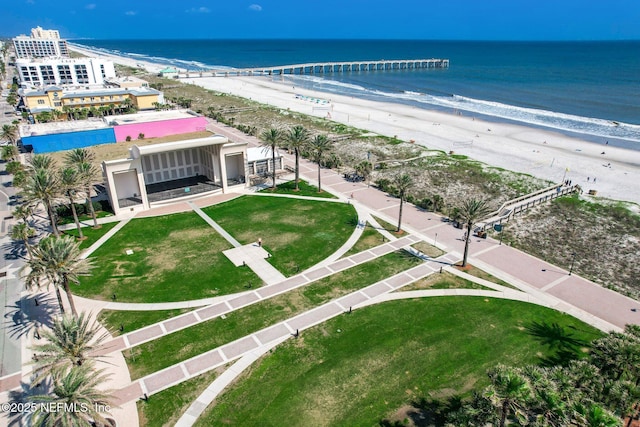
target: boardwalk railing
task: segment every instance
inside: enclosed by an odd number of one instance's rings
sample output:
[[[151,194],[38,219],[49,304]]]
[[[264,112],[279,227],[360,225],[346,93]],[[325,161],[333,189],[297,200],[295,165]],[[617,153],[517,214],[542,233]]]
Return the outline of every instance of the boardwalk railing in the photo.
[[[488,228],[492,227],[496,224],[501,224],[503,220],[507,221],[514,215],[537,205],[550,201],[554,199],[580,190],[579,185],[567,186],[562,184],[558,184],[517,198],[507,201],[497,210],[488,216],[486,220],[479,222],[476,226],[475,231],[484,231]]]
[[[222,69],[200,70],[180,72],[177,77],[181,78],[208,77],[247,76],[293,75],[316,74],[324,74],[346,72],[379,71],[406,70],[418,69],[449,68],[449,59],[427,59],[391,60],[369,61],[329,62],[321,63],[311,63],[287,65],[238,69]]]

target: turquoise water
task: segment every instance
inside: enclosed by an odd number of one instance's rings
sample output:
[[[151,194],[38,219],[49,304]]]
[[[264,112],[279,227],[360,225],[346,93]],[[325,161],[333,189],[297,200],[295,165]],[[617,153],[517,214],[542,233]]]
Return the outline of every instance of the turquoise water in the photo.
[[[509,120],[604,138],[640,142],[640,41],[612,42],[478,42],[444,41],[295,40],[81,40],[80,44],[128,56],[193,70],[222,67],[239,68],[330,61],[393,59],[450,58],[450,68],[443,70],[423,70],[356,72],[319,76],[286,76],[294,85],[339,94],[414,105],[422,108],[454,111],[502,120]]]

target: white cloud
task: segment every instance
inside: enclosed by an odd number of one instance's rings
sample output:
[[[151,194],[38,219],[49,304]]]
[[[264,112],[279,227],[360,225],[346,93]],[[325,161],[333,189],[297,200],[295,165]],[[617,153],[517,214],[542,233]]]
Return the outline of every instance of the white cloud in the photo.
[[[249,6],[249,10],[258,12],[262,11],[262,6],[258,4],[252,4]]]
[[[189,9],[184,12],[188,13],[210,13],[210,9],[206,7],[202,6],[203,7],[196,7]]]
[[[96,8],[98,6],[94,3],[90,3],[85,6],[85,9],[90,10],[92,10]]]
[[[127,16],[133,16],[137,15],[137,12],[135,11],[126,11],[125,14]]]

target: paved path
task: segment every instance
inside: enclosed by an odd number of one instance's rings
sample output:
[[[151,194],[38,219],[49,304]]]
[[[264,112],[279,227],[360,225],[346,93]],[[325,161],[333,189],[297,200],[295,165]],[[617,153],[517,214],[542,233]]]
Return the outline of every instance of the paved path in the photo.
[[[252,351],[276,341],[280,341],[292,335],[296,336],[305,330],[339,315],[346,313],[354,307],[380,295],[397,290],[440,269],[442,259],[422,264],[319,306],[281,322],[275,324],[244,337],[134,381],[131,385],[115,393],[119,403],[123,404],[138,399],[145,394],[150,396],[174,385],[233,361]],[[209,313],[210,317],[219,316],[224,313]],[[399,240],[393,243],[403,243]]]
[[[101,354],[107,354],[133,347],[211,319],[290,291],[315,281],[403,248],[419,241],[419,238],[412,236],[406,236],[334,262],[328,265],[311,269],[273,285],[262,287],[255,290],[232,296],[225,300],[137,330],[120,336],[104,344]],[[444,257],[437,261],[443,263],[452,262]]]
[[[406,203],[403,216],[403,226],[411,235],[405,238],[412,242],[425,240],[448,252],[441,260],[442,264],[431,261],[255,333],[136,381],[121,389],[118,394],[120,402],[133,402],[145,393],[155,393],[181,381],[239,358],[248,362],[265,348],[296,333],[345,312],[349,309],[400,297],[391,292],[450,263],[458,261],[464,244],[461,238],[462,231],[454,228],[439,217]],[[470,263],[515,286],[523,292],[507,288],[487,291],[471,290],[439,290],[404,293],[403,297],[446,295],[480,295],[525,300],[552,307],[571,314],[604,330],[619,330],[627,323],[640,323],[640,303],[597,285],[574,274],[569,276],[567,271],[542,261],[491,239],[472,239]],[[111,343],[110,352],[134,346],[192,325],[272,296],[282,293],[380,255],[377,251],[394,251],[407,242],[400,239],[342,260],[331,260],[277,284],[216,300],[210,305],[188,313],[114,339]],[[373,214],[391,223],[397,222],[399,200],[361,183],[347,182],[333,170],[322,169],[322,188],[339,196],[338,202],[349,200],[367,215]],[[147,216],[193,209],[188,203],[180,202],[146,212],[138,216]],[[317,166],[301,158],[301,175],[313,184],[317,175]],[[210,124],[211,129],[223,128],[231,139],[246,140],[252,145],[259,144],[255,138],[246,136],[231,128]],[[200,207],[210,204],[213,198],[204,197],[190,202]],[[223,197],[229,199],[238,196],[229,194]],[[195,400],[204,405],[207,400]],[[224,378],[230,381],[231,373]]]

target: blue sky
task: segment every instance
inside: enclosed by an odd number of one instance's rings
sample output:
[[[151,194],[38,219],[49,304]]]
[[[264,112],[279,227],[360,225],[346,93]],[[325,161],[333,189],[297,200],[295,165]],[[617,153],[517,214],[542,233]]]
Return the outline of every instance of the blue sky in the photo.
[[[194,38],[316,38],[482,40],[603,40],[640,39],[640,0],[341,0],[154,0],[67,0],[12,0],[10,5],[3,5],[0,17],[0,36],[9,37],[29,33],[31,28],[39,25],[46,29],[59,29],[65,38],[123,39]]]

